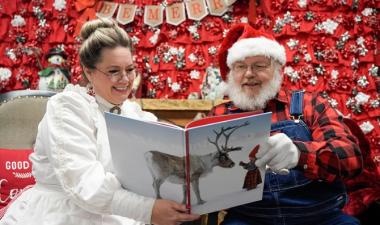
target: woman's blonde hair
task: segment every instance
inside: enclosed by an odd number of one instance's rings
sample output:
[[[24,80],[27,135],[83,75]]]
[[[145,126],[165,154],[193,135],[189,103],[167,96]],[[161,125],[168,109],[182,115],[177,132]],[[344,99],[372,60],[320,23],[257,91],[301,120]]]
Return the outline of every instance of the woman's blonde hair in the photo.
[[[114,48],[119,46],[128,48],[132,51],[131,41],[126,31],[120,27],[118,25],[114,20],[110,19],[97,19],[86,22],[81,29],[80,35],[82,42],[79,52],[80,61],[81,65],[94,70],[96,64],[100,61],[101,51],[105,48]]]

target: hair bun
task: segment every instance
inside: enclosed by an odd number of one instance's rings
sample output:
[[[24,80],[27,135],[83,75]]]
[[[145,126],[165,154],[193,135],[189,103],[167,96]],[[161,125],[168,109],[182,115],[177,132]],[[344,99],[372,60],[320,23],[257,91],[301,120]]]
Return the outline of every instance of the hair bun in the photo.
[[[86,22],[83,26],[80,33],[80,36],[82,40],[85,40],[94,33],[97,29],[102,28],[111,28],[116,26],[117,25],[114,20],[110,19],[103,18],[101,19],[97,19]]]

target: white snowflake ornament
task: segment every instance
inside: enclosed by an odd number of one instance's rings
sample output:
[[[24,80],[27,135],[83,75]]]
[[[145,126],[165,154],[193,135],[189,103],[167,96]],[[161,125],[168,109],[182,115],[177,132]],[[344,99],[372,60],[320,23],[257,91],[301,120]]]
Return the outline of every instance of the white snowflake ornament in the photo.
[[[11,22],[11,25],[14,27],[21,27],[26,25],[25,19],[22,16],[18,15],[14,15],[14,17]]]
[[[366,88],[368,86],[369,82],[366,76],[362,76],[357,80],[357,84],[362,88]]]
[[[12,74],[11,70],[5,67],[0,67],[0,82],[7,81],[8,81]]]
[[[175,82],[173,83],[172,83],[171,87],[172,91],[176,93],[176,92],[180,91],[181,87],[179,83]]]
[[[368,102],[368,101],[370,97],[370,96],[365,94],[361,92],[359,92],[355,97],[355,99],[357,103],[357,104],[362,105]]]
[[[66,0],[55,0],[53,4],[53,6],[57,11],[61,11],[65,9],[66,7]]]
[[[370,123],[372,122],[366,121],[359,125],[364,134],[367,134],[371,132],[374,128],[374,126]]]
[[[200,72],[196,70],[192,70],[190,73],[190,78],[193,79],[199,79],[200,77]]]

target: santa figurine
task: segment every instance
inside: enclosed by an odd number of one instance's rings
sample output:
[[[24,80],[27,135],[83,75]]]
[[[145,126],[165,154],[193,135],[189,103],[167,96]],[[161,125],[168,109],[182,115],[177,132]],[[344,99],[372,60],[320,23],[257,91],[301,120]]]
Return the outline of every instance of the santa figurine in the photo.
[[[68,83],[70,83],[70,77],[69,70],[65,67],[65,63],[67,58],[67,56],[64,51],[60,48],[51,48],[46,56],[46,58],[49,64],[48,67],[38,72],[39,80],[38,89],[42,90],[46,90],[58,92],[63,90]]]

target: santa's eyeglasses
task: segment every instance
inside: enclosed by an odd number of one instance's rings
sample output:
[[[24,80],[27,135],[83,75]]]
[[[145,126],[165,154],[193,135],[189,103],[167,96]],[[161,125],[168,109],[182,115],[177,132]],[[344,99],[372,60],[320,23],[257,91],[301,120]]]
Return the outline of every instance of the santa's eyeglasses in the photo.
[[[267,61],[261,61],[253,63],[249,65],[248,65],[242,62],[236,62],[233,66],[233,70],[237,73],[245,73],[248,71],[248,67],[252,73],[265,71],[269,68],[270,68],[272,64],[272,60],[269,60],[269,62]]]

